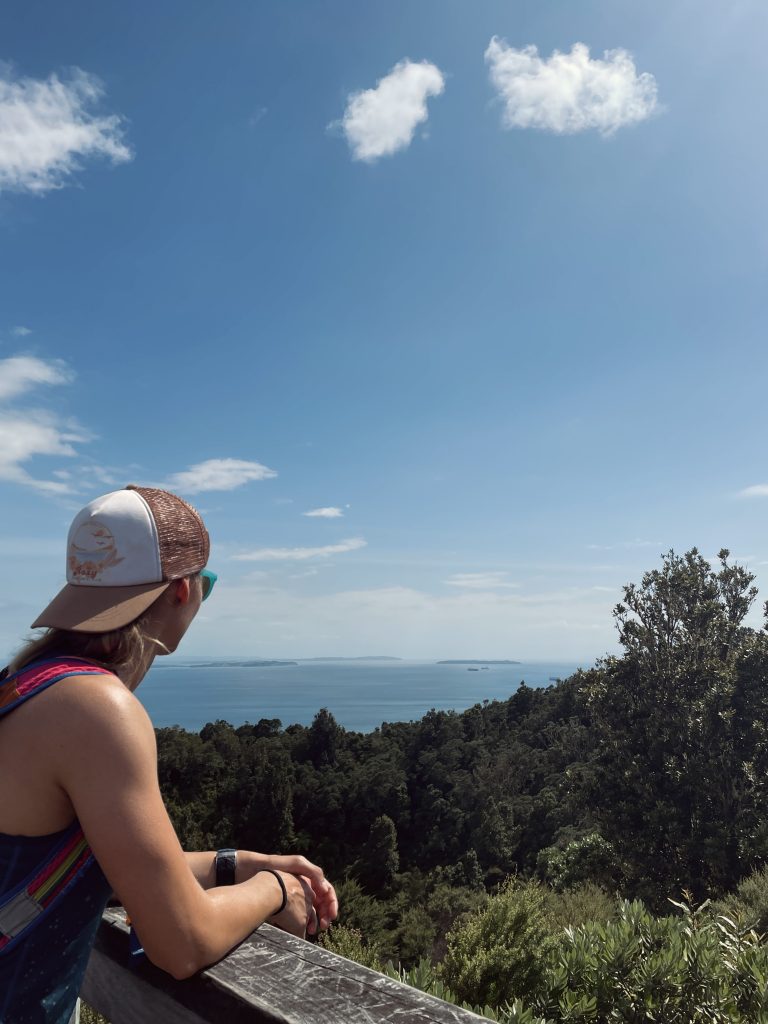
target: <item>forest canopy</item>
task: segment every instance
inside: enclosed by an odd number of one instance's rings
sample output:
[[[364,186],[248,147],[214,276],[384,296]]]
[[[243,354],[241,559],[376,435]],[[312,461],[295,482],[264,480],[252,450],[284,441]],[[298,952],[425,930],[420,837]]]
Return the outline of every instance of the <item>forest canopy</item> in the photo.
[[[190,850],[223,846],[306,853],[339,883],[344,922],[366,936],[357,952],[414,966],[422,957],[444,960],[451,925],[485,906],[490,894],[504,891],[510,877],[571,901],[573,920],[610,919],[614,897],[642,901],[651,913],[669,914],[669,900],[686,891],[693,903],[725,896],[768,860],[768,637],[744,621],[757,596],[753,576],[722,551],[713,566],[694,549],[681,556],[671,551],[637,583],[628,584],[614,613],[622,653],[544,689],[522,685],[505,701],[483,702],[462,713],[432,711],[416,722],[385,723],[369,735],[346,731],[322,708],[309,728],[268,719],[235,727],[222,721],[207,724],[198,734],[171,727],[157,730],[161,787],[182,842]]]

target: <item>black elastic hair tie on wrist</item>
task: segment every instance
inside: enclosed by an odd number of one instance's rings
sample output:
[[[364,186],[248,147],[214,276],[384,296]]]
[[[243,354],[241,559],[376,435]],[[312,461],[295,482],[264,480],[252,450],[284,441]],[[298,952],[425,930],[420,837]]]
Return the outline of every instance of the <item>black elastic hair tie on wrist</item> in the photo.
[[[260,869],[259,874],[262,871],[266,871],[274,875],[280,886],[282,893],[282,901],[280,907],[270,916],[276,916],[282,912],[286,907],[288,898],[286,886],[280,874],[277,870],[265,868],[266,869]]]

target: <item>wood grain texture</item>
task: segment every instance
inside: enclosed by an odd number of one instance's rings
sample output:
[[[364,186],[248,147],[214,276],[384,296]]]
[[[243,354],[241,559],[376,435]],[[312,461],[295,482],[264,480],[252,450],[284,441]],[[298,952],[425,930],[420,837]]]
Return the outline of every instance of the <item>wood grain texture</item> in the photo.
[[[146,961],[135,970],[128,965],[128,931],[122,910],[106,910],[82,990],[82,997],[114,1024],[144,1024],[159,1021],[169,1024],[204,1024],[225,1021],[229,1024],[400,1024],[474,1024],[484,1019],[265,924],[223,960],[190,979],[180,982]]]

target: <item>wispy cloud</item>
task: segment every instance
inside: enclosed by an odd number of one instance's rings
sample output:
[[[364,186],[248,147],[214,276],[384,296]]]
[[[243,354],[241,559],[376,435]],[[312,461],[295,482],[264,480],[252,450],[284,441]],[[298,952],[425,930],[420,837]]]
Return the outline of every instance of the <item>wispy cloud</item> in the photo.
[[[535,45],[517,49],[495,36],[486,50],[485,58],[490,67],[491,80],[504,104],[504,125],[509,128],[531,128],[562,134],[572,134],[594,129],[608,136],[621,127],[645,120],[657,110],[657,84],[653,75],[646,72],[638,75],[632,56],[624,49],[605,51],[604,59],[590,58],[589,47],[576,42],[569,53],[554,52],[549,59],[541,58]]]
[[[191,466],[186,470],[172,475],[164,484],[168,489],[190,494],[212,491],[230,491],[252,481],[259,481],[276,477],[277,472],[257,462],[228,458],[206,460]]]
[[[78,454],[73,444],[89,441],[89,435],[75,426],[65,427],[54,417],[40,410],[26,410],[22,413],[0,411],[0,480],[22,484],[42,492],[57,494],[70,493],[72,489],[68,483],[62,481],[42,480],[32,476],[22,465],[37,455],[74,457]]]
[[[354,159],[369,162],[388,156],[408,147],[412,141],[417,127],[428,120],[427,100],[444,92],[444,76],[437,66],[427,61],[415,62],[405,59],[397,64],[374,88],[351,94],[342,120],[340,124],[351,150]]]
[[[29,335],[33,332],[31,329],[23,325],[19,325],[12,328],[12,335],[19,337],[24,337]]]
[[[6,401],[15,398],[41,384],[57,385],[71,382],[73,375],[62,361],[47,361],[31,356],[13,356],[0,361],[0,401]]]
[[[232,582],[216,604],[211,602],[211,622],[193,638],[201,653],[212,649],[245,652],[258,642],[267,651],[275,651],[275,639],[264,624],[273,618],[290,624],[300,642],[290,653],[293,657],[340,654],[339,637],[348,645],[345,654],[387,653],[409,658],[542,658],[550,662],[586,656],[586,663],[616,644],[611,611],[616,596],[573,586],[543,591],[525,596],[513,591],[452,590],[437,596],[406,586],[373,587],[333,592],[322,587],[278,586],[267,590],[255,584]]]
[[[737,493],[737,497],[743,498],[758,497],[768,497],[768,484],[756,484],[745,488]]]
[[[322,507],[302,513],[304,516],[309,517],[326,518],[330,519],[343,517],[344,513],[342,508],[336,507]]]
[[[367,542],[362,538],[350,538],[336,544],[316,547],[266,548],[258,549],[233,556],[236,561],[302,561],[317,558],[323,558],[360,549],[366,546]]]
[[[444,581],[446,585],[473,590],[489,590],[511,588],[517,588],[519,584],[506,580],[508,573],[499,571],[454,574]]]
[[[46,79],[16,77],[7,65],[0,65],[0,189],[41,195],[51,190],[63,187],[87,158],[102,157],[116,164],[130,160],[133,154],[123,140],[122,119],[116,115],[99,115],[94,111],[103,95],[103,87],[96,77],[75,67],[65,79],[53,73]]]
[[[70,493],[72,488],[66,477],[53,480],[43,480],[31,475],[24,465],[36,456],[56,456],[73,457],[78,455],[74,445],[90,440],[90,435],[76,423],[63,420],[51,413],[41,409],[11,407],[8,403],[41,385],[56,385],[69,383],[73,378],[71,371],[60,361],[46,361],[30,356],[15,356],[0,361],[0,471],[0,480],[19,484],[45,493],[56,494]]]

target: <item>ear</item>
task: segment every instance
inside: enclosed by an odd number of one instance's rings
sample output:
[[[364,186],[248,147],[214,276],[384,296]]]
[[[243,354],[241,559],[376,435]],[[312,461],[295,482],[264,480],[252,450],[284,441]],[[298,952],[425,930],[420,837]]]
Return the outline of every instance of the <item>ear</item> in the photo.
[[[175,581],[169,589],[172,599],[172,604],[183,605],[189,602],[191,595],[190,579],[186,577]]]

